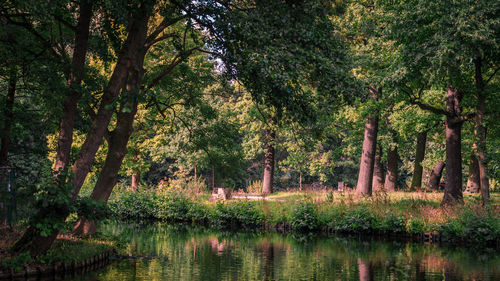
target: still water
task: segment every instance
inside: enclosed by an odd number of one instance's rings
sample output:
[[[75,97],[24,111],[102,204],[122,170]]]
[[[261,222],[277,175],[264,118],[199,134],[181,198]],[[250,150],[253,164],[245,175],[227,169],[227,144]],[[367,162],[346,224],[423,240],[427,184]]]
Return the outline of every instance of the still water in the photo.
[[[116,224],[105,224],[101,229],[103,233],[120,237],[130,257],[117,261],[98,271],[79,276],[75,280],[500,280],[500,253],[494,250],[474,250],[457,247],[442,247],[406,242],[396,242],[360,239],[359,237],[324,237],[308,238],[272,233],[259,234],[249,233],[221,232],[207,229],[163,224],[144,225]]]

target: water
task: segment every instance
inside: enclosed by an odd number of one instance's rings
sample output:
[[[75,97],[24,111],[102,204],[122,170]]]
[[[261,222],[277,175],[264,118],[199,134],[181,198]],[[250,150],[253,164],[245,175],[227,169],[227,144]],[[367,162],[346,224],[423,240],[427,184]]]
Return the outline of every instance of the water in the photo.
[[[117,236],[123,241],[127,252],[131,257],[113,263],[109,266],[98,271],[79,276],[74,280],[500,280],[500,253],[493,250],[485,251],[478,251],[457,247],[442,247],[405,242],[369,241],[357,237],[303,238],[290,235],[223,232],[199,228],[161,224],[145,225],[108,224],[101,227],[104,233]]]

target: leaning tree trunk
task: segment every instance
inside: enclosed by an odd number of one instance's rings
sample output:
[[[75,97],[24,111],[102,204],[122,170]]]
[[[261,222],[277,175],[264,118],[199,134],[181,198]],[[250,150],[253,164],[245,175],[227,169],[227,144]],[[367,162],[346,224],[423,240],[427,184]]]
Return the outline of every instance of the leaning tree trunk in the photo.
[[[456,89],[449,87],[448,86],[446,96],[447,115],[446,118],[446,180],[444,196],[441,205],[450,205],[463,202],[462,185],[462,164],[461,141],[461,133],[463,122],[461,118],[461,110],[460,105],[461,97],[461,93]]]
[[[88,50],[89,28],[92,15],[92,1],[82,0],[80,3],[80,13],[77,25],[75,29],[75,43],[70,71],[66,75],[66,81],[67,92],[64,99],[63,106],[63,114],[61,118],[56,157],[54,168],[54,172],[65,171],[69,165],[75,119],[77,115],[78,102],[82,95],[80,88],[83,76],[87,50]]]
[[[421,189],[422,181],[422,176],[423,172],[422,161],[424,160],[425,154],[426,145],[427,131],[423,131],[425,132],[420,132],[417,136],[417,142],[416,146],[415,159],[413,173],[411,184],[411,189],[419,190]]]
[[[431,174],[429,177],[428,185],[428,189],[431,190],[435,190],[435,191],[439,190],[439,185],[445,165],[445,162],[441,161],[437,162],[433,169],[432,168]]]
[[[130,17],[131,21],[128,29],[129,33],[125,42],[118,56],[118,60],[112,75],[104,92],[102,98],[97,114],[93,121],[91,128],[83,145],[81,151],[80,156],[75,162],[72,168],[73,177],[71,183],[74,187],[72,201],[76,199],[84,180],[90,169],[95,157],[98,148],[107,129],[112,113],[110,106],[117,96],[120,90],[125,84],[130,66],[134,63],[138,50],[142,49],[144,45],[147,32],[147,25],[151,6],[145,5],[141,5],[137,15]],[[58,231],[53,231],[49,236],[45,237],[34,227],[28,227],[24,234],[16,243],[13,248],[17,253],[29,251],[32,256],[36,256],[45,252],[49,249],[57,237]],[[64,210],[55,212],[49,208],[45,208],[40,211],[40,216],[51,216],[62,224],[69,214],[69,210]]]
[[[145,8],[149,5],[142,5],[139,14],[134,16],[129,31],[129,35],[121,51],[116,65],[107,87],[102,97],[98,111],[93,121],[90,129],[80,151],[80,156],[75,162],[72,168],[73,177],[71,182],[74,189],[74,197],[78,194],[83,183],[92,166],[97,151],[107,130],[113,111],[112,105],[126,81],[128,73],[130,67],[134,65],[138,54],[144,48],[147,32],[147,25],[149,17],[149,11]]]
[[[17,80],[17,70],[15,66],[13,66],[10,71],[7,93],[5,104],[3,131],[1,136],[0,159],[0,166],[8,166],[8,152],[11,140],[11,129],[13,121],[13,111],[15,94],[16,90]]]
[[[478,193],[480,190],[480,178],[479,165],[478,160],[475,155],[471,155],[471,158],[469,168],[469,175],[467,183],[467,190],[472,193]]]
[[[365,124],[364,133],[363,145],[357,184],[355,193],[357,197],[371,196],[372,192],[372,187],[373,173],[375,160],[377,140],[378,128],[378,120],[379,122],[378,112],[369,115]],[[377,90],[372,87],[371,86],[370,91],[371,95],[374,100],[377,100],[378,95],[381,90]]]
[[[265,134],[265,145],[264,168],[263,182],[262,193],[265,194],[269,194],[273,192],[273,182],[274,172],[275,152],[275,148],[274,148],[276,136],[276,132],[272,129],[266,129]]]
[[[486,111],[486,98],[484,92],[485,85],[482,76],[482,61],[479,57],[474,60],[475,68],[475,80],[477,91],[477,100],[475,124],[475,131],[476,139],[474,146],[478,162],[480,182],[480,189],[482,197],[483,205],[487,204],[489,200],[489,183],[487,174],[486,145],[486,128],[484,125],[484,118]]]
[[[107,202],[117,181],[118,173],[124,158],[127,153],[127,145],[133,130],[134,119],[137,111],[143,72],[143,67],[145,54],[144,51],[138,53],[133,66],[129,68],[129,72],[127,82],[124,90],[128,93],[134,95],[130,98],[134,100],[124,104],[122,109],[127,108],[131,110],[121,110],[117,115],[117,124],[115,128],[111,133],[108,151],[102,170],[99,174],[98,179],[91,195],[91,200],[98,201]],[[96,230],[96,223],[83,217],[75,224],[74,234],[79,235],[92,235]],[[132,181],[132,189],[136,190],[138,186],[134,189],[134,181]]]
[[[375,158],[373,175],[372,186],[372,190],[375,191],[382,190],[384,187],[384,178],[383,167],[381,162],[382,152],[382,148],[380,144],[378,146],[378,151],[376,154]]]

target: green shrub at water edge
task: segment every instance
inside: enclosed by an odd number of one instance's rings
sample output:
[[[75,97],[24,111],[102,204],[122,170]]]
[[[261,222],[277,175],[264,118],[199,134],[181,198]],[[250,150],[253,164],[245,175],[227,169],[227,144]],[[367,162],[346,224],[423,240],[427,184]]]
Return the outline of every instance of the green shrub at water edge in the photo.
[[[157,218],[156,201],[156,195],[154,191],[145,190],[141,192],[125,191],[118,197],[112,201],[109,202],[109,207],[113,214],[123,219],[130,219],[147,220]]]
[[[375,216],[373,215],[367,207],[355,208],[357,209],[348,210],[345,214],[340,216],[335,219],[332,223],[334,230],[341,232],[348,232],[363,233],[370,232],[377,228],[377,224]]]
[[[259,208],[256,207],[258,202],[250,201],[237,201],[235,202],[218,202],[214,209],[211,213],[210,220],[212,224],[216,227],[221,228],[233,228],[240,227],[249,229],[261,227],[263,220],[263,214]]]
[[[399,216],[392,213],[387,213],[381,220],[378,226],[380,231],[389,232],[400,233],[405,231],[406,224],[405,223],[405,219],[403,216]]]
[[[460,239],[477,245],[492,244],[500,239],[500,218],[493,216],[490,214],[480,214],[476,213],[471,210],[466,210],[456,218],[442,224],[438,228],[439,232],[445,237],[455,239]]]
[[[315,230],[319,228],[320,226],[318,217],[318,213],[316,209],[316,205],[312,202],[308,201],[303,202],[299,202],[293,206],[291,213],[290,220],[290,225],[293,230],[300,232],[307,232]]]

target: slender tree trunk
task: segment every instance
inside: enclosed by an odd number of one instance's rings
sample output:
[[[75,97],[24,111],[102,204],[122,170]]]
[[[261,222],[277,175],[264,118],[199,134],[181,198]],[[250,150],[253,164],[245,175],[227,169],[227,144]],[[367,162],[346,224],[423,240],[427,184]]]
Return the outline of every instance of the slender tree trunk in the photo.
[[[362,149],[362,153],[358,178],[356,189],[356,196],[359,197],[367,196],[371,196],[372,192],[371,187],[372,187],[373,173],[375,160],[377,140],[378,128],[378,113],[375,113],[368,116],[365,124],[363,145]],[[381,89],[377,90],[371,87],[370,92],[373,99],[376,100]]]
[[[134,64],[137,53],[143,48],[147,32],[147,26],[151,6],[143,4],[138,8],[139,12],[135,15],[131,16],[131,21],[128,29],[129,33],[123,47],[118,56],[118,60],[112,75],[103,94],[97,115],[93,121],[91,128],[83,145],[81,151],[80,156],[76,161],[72,168],[73,177],[71,183],[74,189],[73,194],[73,201],[77,196],[85,178],[88,173],[93,162],[98,148],[107,129],[113,110],[109,107],[117,96],[120,90],[125,84],[130,66]],[[57,237],[58,231],[53,231],[51,235],[45,237],[34,227],[29,227],[20,239],[13,247],[14,251],[19,252],[29,251],[32,256],[36,256],[45,252],[49,249]],[[42,217],[48,214],[62,223],[70,213],[66,210],[53,214],[54,210],[44,209],[39,212]]]
[[[263,182],[262,193],[265,194],[269,194],[273,192],[273,182],[274,172],[275,150],[274,146],[275,144],[276,132],[271,129],[266,129],[265,136],[265,141],[266,141],[265,145],[264,168]]]
[[[384,176],[383,167],[381,162],[382,152],[382,148],[380,144],[378,146],[378,151],[376,154],[375,158],[373,175],[372,186],[372,190],[374,191],[378,191],[384,189]]]
[[[486,146],[486,128],[484,125],[484,118],[486,111],[486,98],[484,92],[485,85],[482,76],[482,62],[481,58],[477,58],[474,60],[475,68],[475,80],[477,91],[477,100],[475,124],[475,129],[476,141],[474,145],[475,150],[478,161],[480,184],[480,189],[482,197],[483,205],[487,204],[489,200],[489,183],[487,173]]]
[[[11,129],[13,121],[13,116],[14,102],[17,83],[17,69],[13,66],[10,71],[6,100],[5,101],[5,110],[4,115],[5,117],[3,126],[3,130],[1,136],[0,159],[0,166],[8,166],[8,152],[11,140]]]
[[[427,131],[426,131],[419,133],[417,136],[417,142],[416,146],[415,159],[413,173],[411,184],[411,189],[418,190],[418,192],[421,188],[422,182],[422,176],[423,172],[422,161],[424,160],[425,154],[426,145]]]
[[[299,175],[299,189],[302,191],[303,190],[302,185],[302,173],[300,170]]]
[[[445,166],[445,163],[442,161],[438,161],[431,172],[431,174],[429,178],[428,187],[429,190],[439,190],[439,185],[442,175],[443,170]]]
[[[144,48],[147,32],[147,25],[149,17],[149,9],[143,4],[139,10],[139,14],[132,16],[133,19],[129,29],[129,34],[125,43],[119,55],[118,60],[107,87],[104,92],[96,115],[81,149],[80,156],[75,162],[72,168],[73,177],[71,182],[74,188],[74,197],[78,194],[85,179],[90,170],[95,158],[96,153],[102,141],[104,135],[107,131],[107,128],[113,112],[112,104],[125,84],[130,67],[135,65],[136,57]]]
[[[80,13],[77,25],[75,31],[75,43],[70,71],[66,74],[67,84],[67,92],[64,99],[63,106],[63,115],[60,122],[60,127],[58,139],[58,146],[56,154],[56,158],[54,168],[55,173],[66,170],[67,166],[69,165],[75,119],[77,115],[77,110],[78,102],[82,95],[80,88],[82,79],[84,75],[84,69],[88,44],[90,21],[92,17],[92,1],[82,0],[80,3]]]
[[[195,164],[194,167],[194,180],[197,181],[197,164]]]
[[[398,173],[398,161],[399,157],[398,153],[396,133],[392,130],[392,138],[393,146],[389,150],[387,156],[387,169],[386,176],[384,184],[385,190],[389,192],[393,192],[397,189]]]
[[[479,165],[478,160],[474,154],[471,157],[469,168],[469,175],[468,179],[467,186],[468,191],[472,193],[476,193],[480,192],[480,178]]]
[[[460,119],[461,113],[460,103],[461,99],[461,93],[456,89],[449,87],[448,86],[446,96],[447,113],[446,120],[446,180],[444,196],[441,205],[447,205],[454,204],[463,202],[462,185],[462,165],[461,142],[461,132],[463,121]]]
[[[131,178],[131,188],[133,191],[137,191],[138,187],[140,183],[140,177],[141,177],[140,173],[134,173]]]

